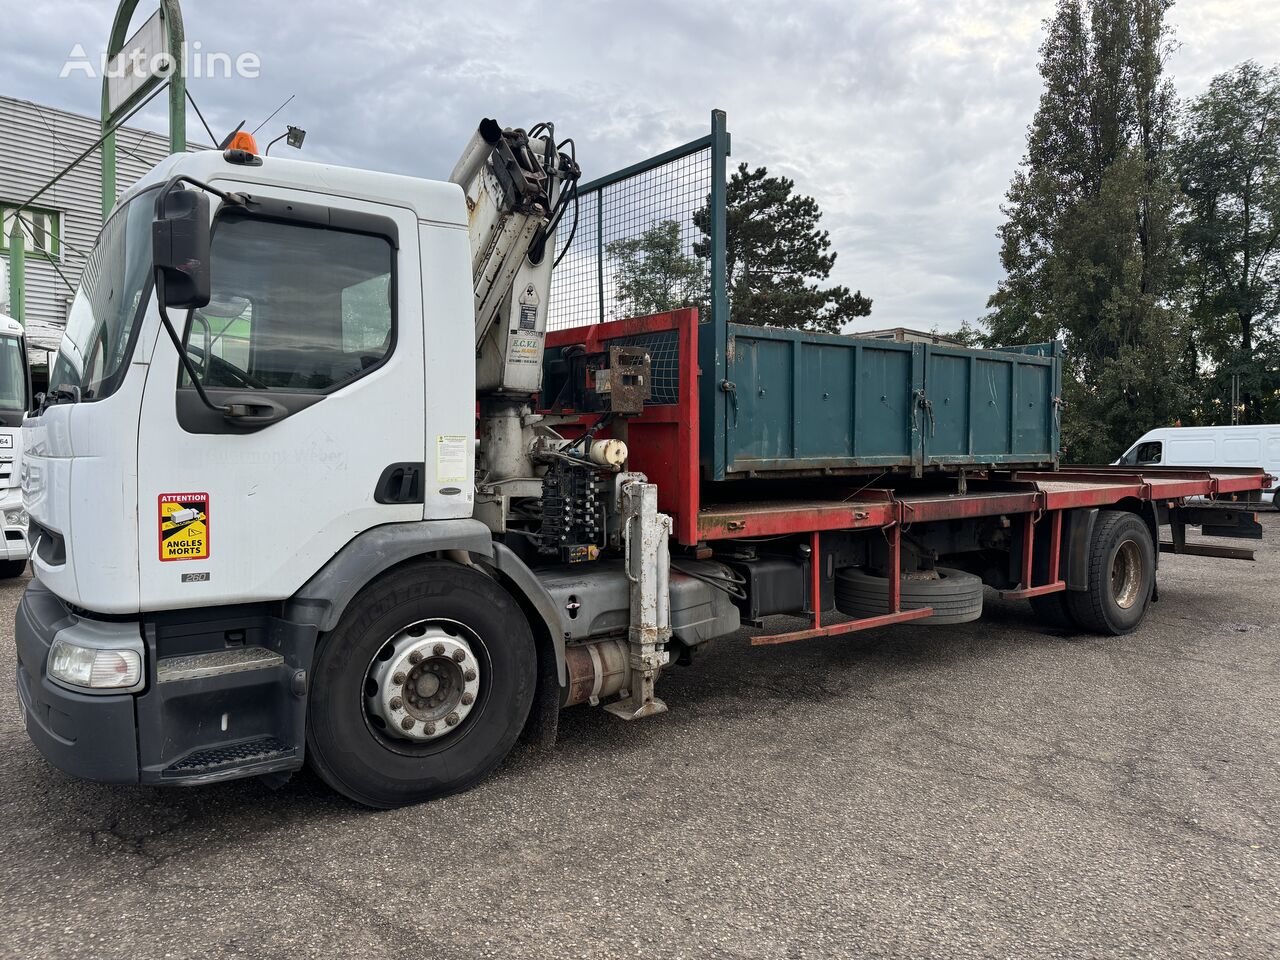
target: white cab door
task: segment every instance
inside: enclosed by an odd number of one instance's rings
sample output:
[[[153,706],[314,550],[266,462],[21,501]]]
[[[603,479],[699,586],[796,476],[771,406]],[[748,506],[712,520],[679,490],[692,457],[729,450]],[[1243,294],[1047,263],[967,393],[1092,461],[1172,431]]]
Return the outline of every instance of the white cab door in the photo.
[[[423,475],[413,484],[388,482],[388,468],[429,463],[424,365],[422,252],[417,218],[406,208],[278,191],[278,198],[303,204],[329,203],[334,212],[327,224],[308,222],[252,220],[219,213],[215,218],[211,253],[213,298],[207,310],[173,320],[188,329],[185,348],[209,394],[219,403],[232,402],[268,422],[253,427],[230,423],[200,406],[171,346],[162,336],[148,371],[139,424],[138,479],[139,569],[143,610],[280,599],[290,596],[351,538],[379,524],[422,519],[430,488]]]

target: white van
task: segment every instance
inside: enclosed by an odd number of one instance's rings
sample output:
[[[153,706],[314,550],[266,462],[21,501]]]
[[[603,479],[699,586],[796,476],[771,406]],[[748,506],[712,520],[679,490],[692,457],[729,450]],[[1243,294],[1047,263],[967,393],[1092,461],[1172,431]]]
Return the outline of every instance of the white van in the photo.
[[[1261,425],[1161,428],[1148,431],[1117,461],[1117,465],[1212,467],[1261,467],[1274,476],[1280,476],[1280,424]],[[1265,499],[1280,506],[1274,490],[1263,494]]]

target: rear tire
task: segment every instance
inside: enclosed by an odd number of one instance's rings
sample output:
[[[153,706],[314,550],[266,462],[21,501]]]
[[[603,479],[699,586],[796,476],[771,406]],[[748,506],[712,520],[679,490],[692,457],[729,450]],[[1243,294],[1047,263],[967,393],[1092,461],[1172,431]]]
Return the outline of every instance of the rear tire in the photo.
[[[1098,514],[1089,548],[1087,592],[1068,592],[1065,602],[1070,615],[1082,628],[1099,634],[1116,636],[1129,633],[1138,627],[1147,612],[1155,582],[1155,551],[1149,527],[1138,515],[1124,511],[1103,511]]]
[[[917,622],[923,625],[942,625],[969,622],[980,618],[983,604],[983,584],[980,577],[957,569],[938,567],[938,579],[917,579],[903,578],[900,582],[900,606],[903,611],[929,607],[933,608],[933,615]],[[888,596],[889,582],[887,578],[875,576],[859,568],[845,568],[836,573],[835,595],[837,609],[844,614],[861,619],[888,614]]]
[[[501,586],[480,572],[446,561],[427,561],[400,568],[365,588],[350,604],[336,628],[324,637],[316,657],[308,712],[307,743],[309,764],[327,784],[352,800],[378,809],[417,803],[470,788],[490,773],[511,750],[528,716],[536,685],[536,653],[532,632],[517,603]],[[474,664],[480,678],[467,687],[468,698],[433,740],[415,739],[387,725],[371,705],[371,671],[389,658],[388,649],[425,624],[465,639],[467,670]]]
[[[14,560],[0,561],[0,579],[12,579],[20,576],[26,571],[27,561],[25,560]]]

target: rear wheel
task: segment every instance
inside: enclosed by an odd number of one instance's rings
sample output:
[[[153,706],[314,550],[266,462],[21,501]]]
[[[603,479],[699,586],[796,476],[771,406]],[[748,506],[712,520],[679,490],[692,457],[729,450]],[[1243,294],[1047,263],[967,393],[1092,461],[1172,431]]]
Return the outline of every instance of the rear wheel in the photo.
[[[354,599],[334,631],[327,635],[317,656],[309,710],[307,740],[309,761],[321,778],[342,794],[368,806],[388,808],[424,801],[468,788],[486,776],[509,752],[522,728],[532,703],[536,680],[536,655],[532,633],[517,604],[498,584],[480,572],[447,562],[433,561],[407,566],[372,584]]]
[[[1103,635],[1122,635],[1137,629],[1147,611],[1155,583],[1155,551],[1149,527],[1138,515],[1124,511],[1104,511],[1099,513],[1089,548],[1088,591],[1067,593],[1065,603],[1071,617],[1083,628]]]

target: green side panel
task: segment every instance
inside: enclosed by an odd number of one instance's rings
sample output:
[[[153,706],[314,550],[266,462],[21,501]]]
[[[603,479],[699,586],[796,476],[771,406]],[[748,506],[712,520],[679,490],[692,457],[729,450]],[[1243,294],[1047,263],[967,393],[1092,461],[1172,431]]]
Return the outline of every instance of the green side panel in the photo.
[[[734,366],[739,386],[737,393],[739,430],[734,431],[734,444],[731,449],[734,460],[768,460],[787,459],[795,457],[792,408],[793,378],[793,343],[788,340],[779,340],[738,337],[735,345]]]
[[[926,416],[922,425],[925,433],[925,448],[930,457],[961,457],[970,453],[970,400],[972,358],[966,355],[931,352],[926,372],[927,395],[932,405],[932,421]]]
[[[912,458],[913,375],[912,370],[913,352],[910,344],[895,344],[866,341],[863,346],[857,376],[857,402],[860,409],[855,444],[858,458],[894,458],[908,464]]]
[[[973,456],[978,460],[1011,454],[1009,408],[1013,376],[1012,366],[1007,359],[979,359],[975,359],[972,389]]]
[[[802,458],[852,458],[855,454],[852,414],[854,397],[855,351],[851,345],[800,343],[800,377],[799,382],[800,414],[797,426],[797,454]]]
[[[1014,454],[1037,454],[1054,449],[1051,438],[1052,400],[1052,367],[1021,363],[1017,365],[1017,402],[1014,411]]]
[[[967,465],[1050,465],[1057,460],[1058,424],[1056,397],[1060,382],[1060,352],[995,351],[919,343],[905,343],[729,323],[727,396],[731,398],[724,428],[729,474],[783,475],[796,472],[901,471]]]

